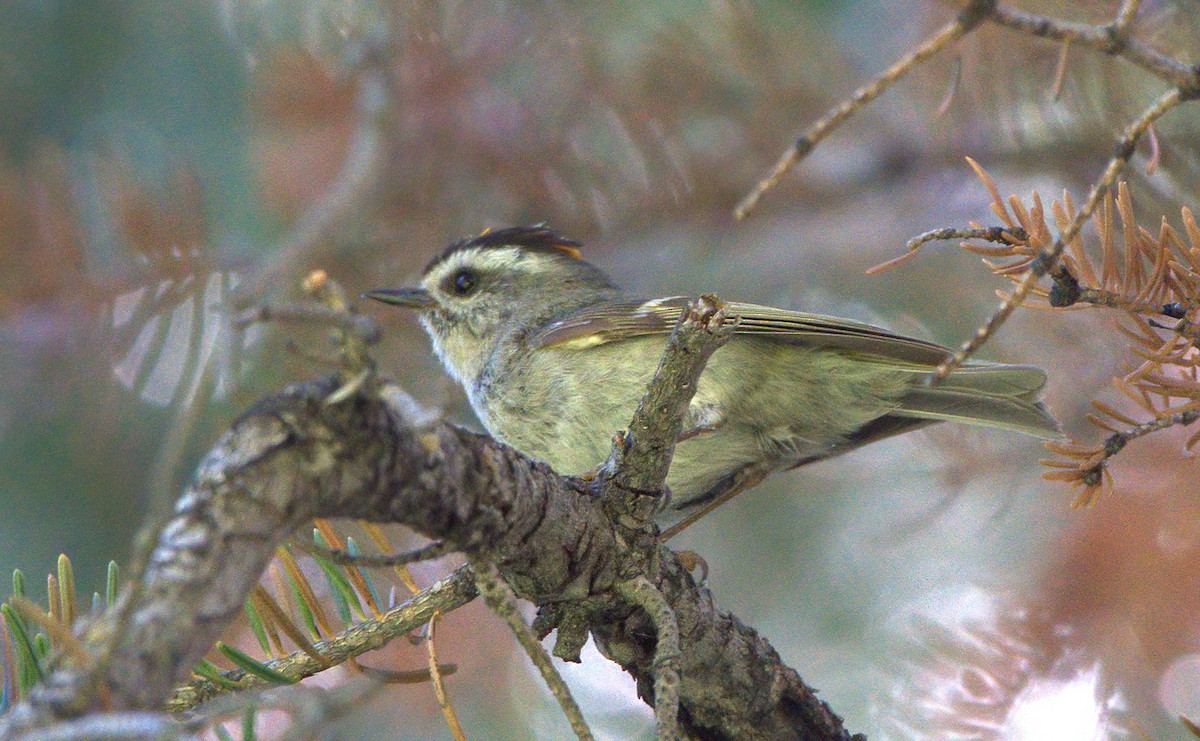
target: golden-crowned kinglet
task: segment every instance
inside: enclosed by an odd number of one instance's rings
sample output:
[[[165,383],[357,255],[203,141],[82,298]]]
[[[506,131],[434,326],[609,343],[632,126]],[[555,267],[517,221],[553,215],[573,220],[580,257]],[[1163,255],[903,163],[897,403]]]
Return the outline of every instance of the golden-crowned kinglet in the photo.
[[[426,266],[419,287],[370,291],[366,297],[415,309],[446,369],[463,385],[473,409],[490,434],[563,474],[588,473],[607,458],[614,432],[626,427],[660,361],[668,337],[689,297],[638,299],[621,292],[600,270],[579,258],[578,245],[539,225],[497,230],[454,243]],[[1058,437],[1057,424],[1035,397],[1046,380],[1043,370],[1029,366],[968,363],[935,387],[925,385],[927,374],[951,354],[946,348],[858,322],[749,304],[728,303],[728,312],[740,320],[734,337],[710,358],[689,409],[667,480],[673,509],[688,510],[718,494],[732,476],[753,463],[783,469],[835,455],[873,441],[944,420],[1002,428],[1044,437]]]

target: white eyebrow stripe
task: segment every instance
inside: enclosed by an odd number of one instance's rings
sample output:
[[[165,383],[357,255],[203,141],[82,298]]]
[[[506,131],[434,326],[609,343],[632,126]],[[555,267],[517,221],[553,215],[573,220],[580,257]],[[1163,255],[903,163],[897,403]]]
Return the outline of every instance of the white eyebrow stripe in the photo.
[[[495,270],[501,272],[514,269],[526,261],[526,255],[522,249],[515,247],[466,248],[453,253],[441,263],[433,267],[424,280],[427,285],[437,285],[445,276],[465,267],[482,270]]]

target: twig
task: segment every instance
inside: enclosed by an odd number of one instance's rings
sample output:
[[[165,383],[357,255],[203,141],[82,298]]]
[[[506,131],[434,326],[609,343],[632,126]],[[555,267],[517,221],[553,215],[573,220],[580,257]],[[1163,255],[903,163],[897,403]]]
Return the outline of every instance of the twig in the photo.
[[[428,623],[428,631],[426,644],[428,657],[428,670],[438,704],[450,732],[455,741],[465,741],[465,734],[450,701],[446,690],[442,672],[438,663],[435,643],[436,635],[436,626],[441,613],[436,611],[431,617]]]
[[[931,230],[911,238],[906,244],[905,253],[867,269],[866,274],[875,274],[892,268],[913,257],[924,244],[933,241],[956,239],[977,239],[1004,244],[1010,244],[1014,241],[1023,242],[1029,237],[1021,227],[999,226],[997,227],[965,228],[949,227]]]
[[[1107,468],[1108,461],[1119,453],[1133,440],[1174,426],[1188,426],[1200,420],[1200,408],[1189,409],[1160,416],[1146,423],[1138,424],[1127,430],[1116,430],[1099,446],[1087,446],[1074,443],[1045,442],[1046,448],[1068,460],[1043,460],[1042,464],[1056,469],[1042,474],[1043,478],[1054,481],[1061,481],[1083,486],[1083,490],[1073,502],[1073,506],[1089,506],[1097,500],[1102,489],[1111,487],[1111,475]],[[1113,418],[1129,420],[1121,415],[1107,411]],[[1101,426],[1111,429],[1107,424]]]
[[[696,391],[698,379],[711,355],[731,338],[736,326],[736,319],[729,318],[724,305],[715,295],[704,294],[686,307],[669,339],[662,359],[632,419],[627,433],[617,437],[605,468],[614,472],[600,495],[618,511],[618,521],[623,521],[626,514],[634,518],[624,524],[636,526],[649,521],[663,504],[662,492],[676,444],[681,436],[689,404]]]
[[[454,572],[377,619],[367,619],[326,641],[317,642],[313,645],[329,663],[336,665],[379,648],[394,638],[405,634],[427,623],[434,614],[450,612],[468,603],[477,596],[473,571],[464,565]],[[211,698],[228,691],[225,687],[206,680],[198,680],[176,688],[165,704],[168,709],[175,712],[189,710]],[[315,675],[324,668],[302,650],[277,659],[264,662],[269,668],[297,679]],[[224,673],[223,678],[237,683],[243,688],[267,687],[268,683],[238,668]]]
[[[654,673],[654,702],[658,741],[669,741],[679,736],[678,719],[681,655],[679,625],[674,612],[662,593],[642,575],[616,585],[617,592],[626,600],[643,608],[648,613],[655,628],[656,647],[653,661]]]
[[[966,35],[991,13],[997,0],[970,0],[954,19],[930,36],[914,51],[902,57],[875,79],[855,91],[848,99],[829,111],[802,133],[795,143],[784,152],[768,175],[757,183],[753,190],[734,208],[734,217],[740,220],[747,217],[765,193],[772,188],[804,157],[833,130],[922,62],[931,57],[943,48]]]
[[[369,315],[349,313],[342,309],[311,303],[286,303],[261,303],[244,309],[238,313],[236,323],[239,328],[244,328],[250,324],[266,322],[283,322],[339,328],[352,333],[368,344],[377,342],[381,334],[378,322]]]
[[[1121,7],[1118,11],[1116,19],[1111,26],[1113,34],[1119,38],[1125,37],[1131,28],[1140,5],[1140,0],[1123,0]]]
[[[1100,307],[1121,309],[1129,312],[1147,315],[1158,315],[1172,317],[1172,308],[1168,305],[1158,303],[1137,301],[1117,292],[1090,287],[1080,286],[1077,295],[1072,303],[1085,303]],[[1061,304],[1067,306],[1072,304]]]
[[[1185,100],[1183,92],[1176,87],[1164,94],[1123,131],[1114,154],[1100,177],[1093,185],[1084,203],[1055,241],[1034,258],[1025,276],[983,326],[950,358],[935,370],[931,378],[932,383],[940,382],[982,346],[1027,298],[1037,283],[1056,267],[1065,248],[1077,235],[1116,180],[1119,173],[1133,155],[1137,143],[1150,125],[1168,111]]]
[[[577,736],[582,740],[593,739],[592,734],[565,681],[554,666],[550,656],[519,612],[516,603],[516,595],[493,564],[479,560],[473,560],[477,587],[490,608],[509,625],[519,642],[538,670],[547,686],[555,697]]]
[[[1106,25],[1074,23],[998,5],[991,11],[990,20],[1000,25],[1030,35],[1058,41],[1068,41],[1090,47],[1103,53],[1124,58],[1134,65],[1142,68],[1171,85],[1187,89],[1196,87],[1200,72],[1167,56],[1145,43],[1127,33],[1133,15],[1126,16],[1126,9],[1138,3],[1126,3],[1114,23]]]

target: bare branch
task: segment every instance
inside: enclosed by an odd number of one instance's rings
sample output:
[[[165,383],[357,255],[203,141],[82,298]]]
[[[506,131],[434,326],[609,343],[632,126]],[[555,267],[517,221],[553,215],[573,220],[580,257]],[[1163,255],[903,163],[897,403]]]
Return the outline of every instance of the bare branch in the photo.
[[[1054,243],[1037,255],[1021,282],[970,340],[963,344],[957,352],[934,371],[932,380],[936,383],[944,379],[979,349],[1029,296],[1036,284],[1056,267],[1065,248],[1079,233],[1083,225],[1115,183],[1118,176],[1134,153],[1137,142],[1157,119],[1184,100],[1182,91],[1176,88],[1168,91],[1152,104],[1132,123],[1124,130],[1118,142],[1116,152],[1109,161],[1103,173],[1093,185],[1086,200]]]
[[[764,194],[772,188],[804,157],[822,140],[859,110],[868,104],[918,65],[969,32],[991,13],[997,0],[970,0],[955,18],[925,40],[917,49],[902,57],[876,78],[854,92],[848,99],[829,111],[802,133],[795,143],[785,151],[771,170],[734,209],[735,219],[744,219],[751,213]]]
[[[367,619],[349,628],[330,640],[315,642],[314,646],[329,663],[338,664],[377,649],[396,637],[410,632],[427,623],[434,614],[450,612],[472,601],[477,595],[473,571],[464,566],[377,619]],[[189,710],[229,689],[203,678],[175,688],[165,704],[166,708],[175,712]],[[297,651],[278,659],[264,662],[269,668],[296,679],[316,675],[323,667],[303,651]],[[268,683],[238,668],[224,673],[221,677],[246,689],[267,687]],[[425,669],[420,674],[427,676]]]
[[[556,699],[578,738],[585,741],[594,738],[580,709],[560,673],[555,668],[549,655],[522,616],[516,606],[516,596],[493,564],[476,560],[475,565],[477,587],[491,609],[507,623],[519,642],[538,670],[547,686]]]
[[[1081,44],[1107,54],[1124,58],[1173,86],[1188,89],[1196,89],[1200,76],[1196,69],[1173,59],[1127,33],[1132,21],[1131,4],[1135,13],[1137,3],[1125,3],[1114,22],[1107,25],[1094,25],[1071,22],[997,5],[989,18],[999,25],[1038,37]]]
[[[635,521],[627,523],[634,526],[649,522],[663,505],[662,494],[675,446],[683,432],[683,425],[689,404],[696,391],[698,380],[710,356],[732,337],[736,324],[728,315],[722,302],[714,295],[706,294],[687,306],[669,340],[662,360],[630,423],[629,431],[616,439],[605,469],[614,472],[600,494],[623,514],[633,514]]]
[[[664,596],[644,577],[640,577],[618,584],[617,591],[626,600],[643,608],[649,616],[655,627],[656,639],[655,655],[653,660],[654,672],[654,703],[658,741],[669,741],[678,737],[678,720],[681,653],[679,627],[674,614]]]

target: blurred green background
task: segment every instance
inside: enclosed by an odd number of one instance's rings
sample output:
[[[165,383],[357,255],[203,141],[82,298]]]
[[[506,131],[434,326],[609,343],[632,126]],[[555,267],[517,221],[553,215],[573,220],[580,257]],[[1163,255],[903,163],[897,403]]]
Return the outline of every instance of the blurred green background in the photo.
[[[107,559],[124,560],[144,519],[164,512],[218,433],[252,400],[324,369],[285,348],[287,341],[321,349],[323,335],[280,326],[239,330],[230,317],[235,306],[296,298],[305,273],[322,267],[352,292],[406,283],[443,244],[489,227],[543,221],[586,244],[584,254],[632,290],[651,295],[714,291],[728,298],[851,316],[954,345],[992,310],[998,281],[976,259],[948,244],[879,277],[862,274],[926,229],[992,221],[986,192],[962,160],[969,154],[993,174],[1004,193],[1080,196],[1101,168],[1124,121],[1162,89],[1150,77],[1083,49],[1071,50],[1062,95],[1050,95],[1059,49],[992,29],[962,42],[893,90],[822,145],[743,223],[730,210],[801,129],[949,17],[954,6],[935,2],[460,3],[18,0],[0,5],[0,563],[36,580],[62,551],[73,557],[82,589],[99,588]],[[1174,715],[1200,716],[1200,535],[1195,463],[1179,454],[1184,434],[1146,440],[1117,463],[1118,494],[1085,511],[1070,511],[1071,492],[1039,480],[1040,446],[1022,437],[946,427],[913,434],[773,480],[694,526],[673,544],[707,558],[716,602],[761,631],[854,729],[876,738],[1168,738],[1182,734]],[[444,619],[439,656],[461,666],[449,689],[472,738],[564,737],[568,728],[501,625],[476,604]],[[1052,374],[1047,399],[1073,437],[1099,439],[1081,416],[1128,359],[1108,317],[1093,313],[1048,315],[1020,313],[983,353],[990,359],[1039,364]],[[443,376],[411,317],[363,305],[386,325],[379,365],[452,419],[474,425],[462,393]],[[1148,226],[1197,200],[1196,115],[1186,107],[1157,127],[1163,157],[1155,175],[1132,174]],[[567,674],[603,737],[650,737],[652,720],[621,673],[595,654]],[[431,691],[424,685],[390,691],[349,722],[358,737],[446,737]],[[1144,3],[1140,33],[1188,61],[1197,51],[1193,4]],[[1102,21],[1115,4],[1029,3],[1030,9]],[[388,647],[376,664],[421,665],[422,648]],[[426,583],[447,566],[421,567]]]

